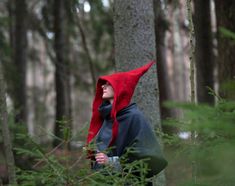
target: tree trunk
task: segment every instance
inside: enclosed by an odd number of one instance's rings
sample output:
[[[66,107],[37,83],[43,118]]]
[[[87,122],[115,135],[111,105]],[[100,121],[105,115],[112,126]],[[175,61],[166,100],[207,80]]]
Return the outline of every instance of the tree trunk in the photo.
[[[170,109],[163,107],[163,102],[169,100],[171,100],[171,95],[168,72],[167,66],[166,55],[166,45],[165,36],[167,28],[167,21],[165,18],[165,14],[163,9],[162,8],[162,2],[159,0],[154,0],[155,23],[155,27],[156,45],[156,57],[157,61],[158,73],[157,73],[159,81],[160,99],[161,117],[162,119],[166,119],[167,117],[171,117],[171,114]]]
[[[8,10],[8,14],[9,22],[8,20],[9,24],[9,42],[11,47],[13,48],[14,44],[14,19],[13,21],[14,15],[13,11],[14,9],[14,3],[13,1],[15,0],[10,0],[6,3],[8,4],[6,5]]]
[[[155,23],[156,48],[156,53],[158,72],[157,74],[159,82],[159,91],[160,101],[161,119],[165,119],[176,116],[174,115],[174,111],[175,110],[164,107],[164,102],[167,101],[173,100],[173,98],[170,84],[170,80],[168,72],[168,68],[167,64],[166,53],[167,48],[166,47],[166,31],[168,26],[166,25],[168,24],[166,19],[165,10],[161,7],[164,7],[164,1],[156,0],[154,0]],[[164,132],[168,134],[171,134],[177,131],[175,127],[163,125],[162,127]]]
[[[127,71],[141,66],[145,64],[150,60],[156,59],[155,40],[154,20],[153,1],[149,0],[115,0],[114,3],[114,27],[115,49],[115,59],[117,71]],[[156,70],[153,66],[141,79],[134,94],[133,101],[137,103],[140,108],[149,119],[154,128],[161,128],[160,118],[159,101],[159,93]],[[164,180],[163,174],[157,181]]]
[[[217,59],[218,69],[219,91],[221,97],[226,98],[230,98],[235,95],[230,95],[229,91],[227,90],[223,90],[222,87],[223,84],[229,81],[235,81],[235,54],[234,56],[235,46],[234,41],[233,39],[224,37],[222,33],[220,32],[220,28],[223,27],[233,32],[235,32],[235,1],[231,0],[222,1],[218,0],[215,0],[216,15],[217,21],[217,28],[218,34],[217,32],[218,48],[218,55]]]
[[[187,96],[185,72],[186,72],[185,67],[185,62],[183,46],[183,37],[181,27],[183,20],[181,12],[182,6],[181,7],[181,2],[178,0],[173,0],[172,3],[172,26],[173,46],[173,72],[174,86],[173,84],[174,89],[174,93],[176,97],[175,97],[177,101],[186,101]],[[179,113],[177,114],[180,114],[180,110]]]
[[[26,55],[27,51],[27,19],[27,5],[25,0],[14,0],[15,8],[15,15],[14,34],[14,38],[13,43],[14,41],[13,59],[15,67],[15,73],[11,75],[13,75],[14,91],[13,90],[14,98],[14,105],[16,113],[16,122],[22,122],[26,123],[27,121],[27,108],[26,81],[26,63],[27,59]]]
[[[203,103],[214,104],[214,96],[210,94],[209,93],[208,87],[213,90],[214,90],[214,79],[213,75],[214,67],[212,39],[212,34],[210,8],[210,1],[200,0],[194,0],[195,13],[194,17],[195,37],[196,41],[195,52],[196,74],[197,89],[196,90],[197,96],[197,100],[199,103]]]
[[[16,184],[15,162],[14,159],[12,148],[12,144],[10,136],[10,134],[8,126],[8,118],[6,102],[6,95],[5,97],[6,92],[5,87],[5,83],[3,77],[2,65],[0,61],[0,123],[2,124],[1,129],[2,127],[2,132],[4,147],[4,154],[5,152],[7,166],[9,183],[12,184]]]
[[[71,113],[70,82],[69,65],[68,61],[66,57],[67,53],[66,46],[67,48],[66,37],[66,16],[65,1],[61,0],[54,0],[54,35],[55,33],[54,40],[54,45],[56,57],[55,70],[55,78],[56,100],[56,114],[55,131],[55,135],[59,138],[63,139],[64,130],[70,129],[71,117]],[[52,146],[57,146],[62,141],[55,139]]]

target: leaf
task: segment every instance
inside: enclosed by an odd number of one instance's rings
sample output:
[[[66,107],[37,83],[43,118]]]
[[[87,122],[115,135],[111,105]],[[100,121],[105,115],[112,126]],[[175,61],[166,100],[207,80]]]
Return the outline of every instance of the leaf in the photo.
[[[235,42],[235,33],[223,27],[220,27],[219,30],[220,33],[223,33],[221,34],[227,38],[230,38],[234,40]]]

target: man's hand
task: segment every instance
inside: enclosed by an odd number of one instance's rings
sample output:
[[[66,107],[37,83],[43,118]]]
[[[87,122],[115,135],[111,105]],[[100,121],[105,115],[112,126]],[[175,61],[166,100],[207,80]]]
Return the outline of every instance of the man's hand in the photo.
[[[98,164],[108,164],[109,160],[107,155],[103,153],[100,152],[96,154],[95,158]]]

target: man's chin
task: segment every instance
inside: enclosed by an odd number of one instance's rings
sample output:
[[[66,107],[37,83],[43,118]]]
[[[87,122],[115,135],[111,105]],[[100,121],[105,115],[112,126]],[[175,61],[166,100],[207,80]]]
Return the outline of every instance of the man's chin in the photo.
[[[110,98],[108,97],[102,97],[103,100],[110,100]]]
[[[101,98],[105,101],[107,101],[112,102],[110,101],[114,98],[110,97],[103,97]]]

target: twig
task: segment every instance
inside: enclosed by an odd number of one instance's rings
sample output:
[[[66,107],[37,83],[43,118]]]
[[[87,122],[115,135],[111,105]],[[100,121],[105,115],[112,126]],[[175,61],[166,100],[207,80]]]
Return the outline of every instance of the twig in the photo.
[[[45,153],[45,157],[47,157],[57,150],[59,147],[63,145],[65,141],[62,141],[62,142],[49,152],[46,154]],[[44,159],[41,160],[34,165],[33,164],[33,168],[35,168],[43,162],[44,162]]]
[[[71,169],[77,165],[80,161],[84,155],[82,154],[76,161],[74,164],[69,167],[69,169]]]
[[[77,25],[81,35],[82,43],[84,49],[87,55],[88,59],[88,61],[90,69],[91,76],[92,78],[92,83],[95,91],[96,79],[95,72],[92,58],[88,48],[85,34],[84,30],[81,23],[80,19],[78,15],[79,14],[75,12],[77,11],[73,11],[76,13],[74,13],[76,16]]]

